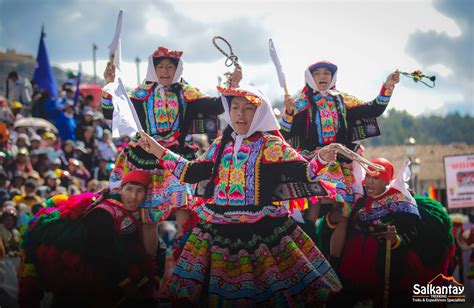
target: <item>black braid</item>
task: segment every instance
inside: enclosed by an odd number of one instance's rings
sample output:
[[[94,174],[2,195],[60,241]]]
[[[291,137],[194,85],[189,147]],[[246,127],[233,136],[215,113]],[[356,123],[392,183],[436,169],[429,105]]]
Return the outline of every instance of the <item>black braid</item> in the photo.
[[[231,135],[233,131],[233,130],[229,124],[225,129],[219,145],[219,148],[217,156],[212,169],[212,174],[209,182],[206,187],[206,189],[204,195],[205,198],[211,198],[214,191],[215,186],[214,182],[217,176],[219,167],[222,157],[225,146],[231,139]]]

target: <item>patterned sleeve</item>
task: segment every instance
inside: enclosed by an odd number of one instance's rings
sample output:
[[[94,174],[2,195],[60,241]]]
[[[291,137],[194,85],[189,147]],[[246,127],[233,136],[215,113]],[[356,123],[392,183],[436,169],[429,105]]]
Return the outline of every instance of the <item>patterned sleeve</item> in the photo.
[[[374,100],[366,102],[355,97],[351,95],[346,94],[342,94],[343,101],[346,107],[347,111],[347,118],[350,120],[357,120],[363,118],[374,118],[380,116],[384,112],[387,107],[391,97],[393,89],[389,89],[384,86],[382,87],[379,94]]]
[[[303,90],[294,100],[295,108],[292,114],[289,114],[285,109],[281,118],[279,122],[281,127],[280,131],[286,139],[291,138],[295,133],[295,126],[302,126],[295,123],[302,120],[301,113],[310,107],[310,106],[306,97]]]
[[[101,105],[104,118],[108,120],[112,120],[113,116],[113,112],[114,108],[112,102],[112,96],[108,93],[104,91],[102,93],[102,100]]]
[[[192,115],[193,119],[197,118],[201,115],[216,115],[220,114],[224,112],[221,99],[220,97],[210,97],[206,94],[202,92],[197,88],[187,84],[183,83],[181,85],[183,93],[184,99],[187,103],[187,107]]]
[[[159,161],[159,164],[164,168],[169,170],[177,178],[183,183],[188,183],[193,184],[211,178],[212,170],[219,145],[220,138],[215,141],[203,155],[194,161],[190,161],[167,149],[165,151]]]
[[[325,169],[325,164],[317,156],[310,161],[309,162],[294,149],[280,138],[275,136],[268,135],[263,149],[262,162],[264,164],[279,164],[278,167],[281,173],[297,181],[313,183],[319,181],[322,174]]]

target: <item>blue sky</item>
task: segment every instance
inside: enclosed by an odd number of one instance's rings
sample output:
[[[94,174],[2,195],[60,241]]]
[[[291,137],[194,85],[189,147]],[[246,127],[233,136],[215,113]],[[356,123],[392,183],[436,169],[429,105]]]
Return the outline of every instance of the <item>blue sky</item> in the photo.
[[[141,79],[145,76],[147,56],[159,45],[184,51],[184,76],[189,82],[214,95],[218,76],[226,71],[223,56],[212,46],[211,37],[221,35],[229,39],[244,68],[244,79],[261,87],[272,100],[282,99],[282,93],[267,48],[267,37],[273,37],[288,81],[289,92],[295,93],[304,85],[303,72],[308,65],[321,59],[330,60],[339,65],[337,89],[367,100],[373,99],[388,74],[396,69],[411,71],[418,69],[438,77],[436,88],[431,89],[403,78],[389,106],[415,114],[459,112],[474,115],[474,0],[416,0],[412,1],[392,0],[367,1],[349,0],[319,1],[225,1],[132,1],[108,0],[100,1],[84,0],[44,1],[0,0],[0,49],[15,48],[18,52],[36,54],[41,26],[44,23],[47,34],[46,42],[51,62],[62,67],[76,69],[81,62],[84,72],[92,73],[91,48],[93,43],[98,44],[98,71],[101,76],[107,59],[107,46],[112,39],[117,14],[120,8],[125,9],[122,39],[122,52],[126,85],[134,87],[137,82],[134,58],[141,58]]]

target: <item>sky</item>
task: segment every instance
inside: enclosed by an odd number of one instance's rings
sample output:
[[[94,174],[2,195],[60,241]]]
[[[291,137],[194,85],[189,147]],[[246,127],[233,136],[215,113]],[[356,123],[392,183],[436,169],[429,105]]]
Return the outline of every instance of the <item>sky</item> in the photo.
[[[225,59],[212,44],[212,37],[219,35],[229,40],[243,68],[244,82],[256,84],[275,102],[283,99],[283,91],[279,85],[275,69],[268,52],[268,38],[272,38],[278,51],[290,93],[295,94],[304,86],[304,71],[311,64],[320,60],[329,60],[339,66],[337,89],[365,100],[372,100],[389,74],[397,69],[409,72],[420,69],[427,75],[437,75],[436,87],[432,89],[404,77],[394,91],[389,107],[407,111],[413,115],[458,113],[474,115],[474,0],[352,0],[314,1],[268,0],[173,1],[69,0],[58,1],[50,0],[0,0],[0,49],[14,48],[18,52],[36,55],[42,23],[47,34],[46,43],[51,63],[64,68],[76,70],[81,62],[84,73],[92,74],[92,43],[97,44],[97,73],[101,76],[106,64],[108,53],[107,47],[112,40],[118,11],[124,9],[122,37],[122,50],[124,82],[129,88],[137,85],[136,57],[140,59],[140,77],[145,78],[148,57],[159,45],[184,52],[184,79],[211,95],[217,95],[215,88],[219,76],[229,70],[224,64]]]

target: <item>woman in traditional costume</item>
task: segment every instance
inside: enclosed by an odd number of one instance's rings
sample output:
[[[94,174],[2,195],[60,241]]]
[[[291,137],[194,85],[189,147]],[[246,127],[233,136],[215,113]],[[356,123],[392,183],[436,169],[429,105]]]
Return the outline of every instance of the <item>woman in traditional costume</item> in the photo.
[[[399,72],[397,71],[388,76],[378,95],[374,100],[367,102],[335,89],[338,68],[335,64],[325,61],[320,61],[309,66],[305,72],[305,86],[295,99],[285,95],[285,109],[280,120],[282,134],[288,142],[304,156],[310,159],[317,154],[321,147],[334,143],[339,143],[361,155],[363,150],[360,145],[353,142],[375,136],[380,134],[376,118],[384,112],[390,100],[395,84],[399,82]],[[336,163],[330,165],[326,174],[328,180],[338,183],[339,194],[344,195],[345,201],[340,210],[346,218],[350,215],[351,205],[363,194],[362,187],[355,187],[354,172],[355,164],[350,160],[339,155]],[[347,226],[345,222],[341,222],[333,234],[330,252],[332,265],[337,267],[341,256],[344,243],[345,233]],[[305,214],[307,220],[314,224],[319,215],[319,202],[325,202],[324,199],[310,201],[309,208]],[[300,205],[298,210],[304,210]]]
[[[217,139],[201,157],[194,161],[190,161],[163,147],[152,138],[141,139],[138,144],[157,157],[160,165],[174,174],[183,183],[199,183],[197,192],[202,194],[205,202],[194,211],[203,219],[193,230],[184,247],[168,285],[168,289],[176,303],[186,302],[214,307],[219,306],[252,306],[261,305],[293,307],[299,304],[321,304],[342,288],[332,268],[310,238],[288,215],[287,209],[279,201],[316,195],[336,199],[335,191],[320,180],[320,171],[326,162],[336,159],[336,151],[324,148],[320,150],[319,157],[308,162],[282,139],[278,132],[279,126],[266,96],[256,88],[250,86],[236,89],[217,87],[221,93],[225,119],[229,126],[225,129],[222,138]]]
[[[186,158],[193,159],[197,148],[186,137],[191,133],[204,133],[217,134],[217,115],[224,112],[219,98],[209,97],[194,87],[186,83],[181,77],[183,70],[182,52],[169,50],[160,46],[148,59],[148,68],[145,83],[133,90],[129,95],[143,129],[159,143]],[[155,253],[158,241],[157,234],[157,222],[167,219],[173,210],[178,224],[178,232],[188,217],[186,209],[193,191],[191,185],[181,185],[171,172],[155,163],[156,158],[139,147],[127,147],[117,157],[115,166],[110,179],[112,187],[117,187],[124,175],[131,170],[139,169],[147,171],[151,176],[151,183],[148,189],[147,197],[140,210],[141,219],[144,224],[143,236],[146,248],[151,255]],[[105,118],[111,120],[113,116],[113,106],[110,93],[103,92],[102,108]],[[104,76],[107,82],[113,81],[115,72],[114,67],[110,64],[105,71]],[[230,76],[238,82],[241,78],[239,71]],[[138,135],[133,141],[137,141]]]

